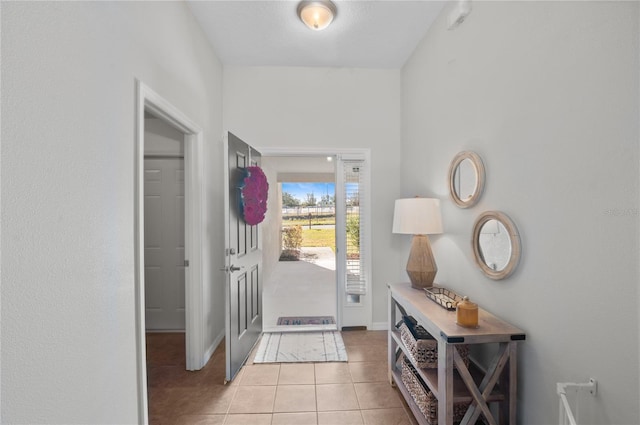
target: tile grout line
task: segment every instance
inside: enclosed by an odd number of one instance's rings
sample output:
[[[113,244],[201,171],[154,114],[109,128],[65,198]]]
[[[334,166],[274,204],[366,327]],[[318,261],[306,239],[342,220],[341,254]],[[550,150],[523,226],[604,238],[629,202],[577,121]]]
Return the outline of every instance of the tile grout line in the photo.
[[[315,407],[316,424],[320,423],[319,422],[318,411],[318,394],[317,390],[316,369],[316,364],[314,361],[313,366],[313,372],[314,380],[313,378],[314,386]]]
[[[230,409],[237,395],[239,386],[240,386],[240,382],[239,381],[235,387],[233,395],[226,409],[225,416],[223,423],[224,424],[226,423],[228,415],[229,415]],[[241,381],[244,376],[244,372],[243,371],[243,376],[239,378]]]
[[[353,390],[356,396],[356,398],[358,405],[360,411],[362,411],[362,406],[360,401],[360,397],[358,396],[358,392],[356,391],[355,384],[356,383],[352,382],[353,388]]]

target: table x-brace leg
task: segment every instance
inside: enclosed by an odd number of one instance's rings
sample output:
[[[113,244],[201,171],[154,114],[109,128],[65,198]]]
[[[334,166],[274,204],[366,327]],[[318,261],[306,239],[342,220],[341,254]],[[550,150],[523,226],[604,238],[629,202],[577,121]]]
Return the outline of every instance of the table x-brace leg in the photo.
[[[461,421],[461,425],[474,424],[482,412],[490,425],[497,425],[495,419],[491,413],[486,401],[492,391],[509,359],[508,343],[501,343],[499,350],[494,358],[490,367],[487,371],[479,387],[477,387],[471,375],[458,352],[454,349],[454,361],[463,381],[471,393],[474,400]]]

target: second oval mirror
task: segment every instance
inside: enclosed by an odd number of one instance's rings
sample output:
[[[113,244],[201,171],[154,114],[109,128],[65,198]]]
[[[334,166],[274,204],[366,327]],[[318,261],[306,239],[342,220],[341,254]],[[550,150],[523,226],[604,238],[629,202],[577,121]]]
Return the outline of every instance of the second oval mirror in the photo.
[[[475,260],[484,274],[493,279],[498,280],[508,277],[515,269],[519,261],[521,251],[519,235],[516,226],[506,214],[494,211],[489,211],[480,215],[476,221],[473,229],[472,244]]]
[[[485,177],[485,171],[483,163],[480,157],[475,153],[471,151],[462,151],[455,156],[451,163],[449,170],[449,191],[452,199],[460,208],[469,208],[477,203],[484,189]]]

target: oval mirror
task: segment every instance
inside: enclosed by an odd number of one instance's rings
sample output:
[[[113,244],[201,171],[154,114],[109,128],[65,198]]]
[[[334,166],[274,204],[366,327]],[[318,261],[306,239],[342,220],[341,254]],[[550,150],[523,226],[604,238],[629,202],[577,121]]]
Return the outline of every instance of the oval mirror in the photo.
[[[516,227],[512,220],[504,213],[493,211],[489,211],[481,214],[476,221],[473,228],[472,244],[475,261],[486,276],[496,280],[504,279],[513,273],[519,261],[521,251],[520,238]]]
[[[450,165],[449,172],[449,191],[452,199],[460,208],[469,208],[477,203],[484,189],[485,177],[485,171],[483,163],[480,157],[475,153],[471,151],[462,151],[455,156]]]

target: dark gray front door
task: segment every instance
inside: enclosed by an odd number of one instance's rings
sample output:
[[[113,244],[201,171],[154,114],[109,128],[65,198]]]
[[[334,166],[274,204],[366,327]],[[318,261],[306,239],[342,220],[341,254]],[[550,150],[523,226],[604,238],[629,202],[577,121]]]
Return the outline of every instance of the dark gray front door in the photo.
[[[228,213],[228,219],[226,223],[227,240],[225,266],[227,279],[226,302],[226,381],[232,380],[244,363],[262,331],[262,255],[259,237],[259,225],[248,225],[240,214],[240,187],[243,180],[246,167],[260,164],[260,153],[231,133],[227,135],[227,159],[228,185],[225,198],[225,207]]]

